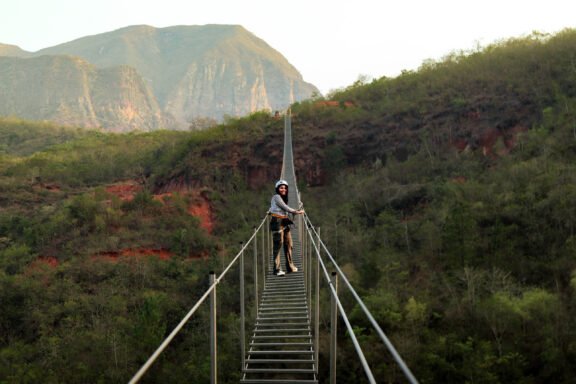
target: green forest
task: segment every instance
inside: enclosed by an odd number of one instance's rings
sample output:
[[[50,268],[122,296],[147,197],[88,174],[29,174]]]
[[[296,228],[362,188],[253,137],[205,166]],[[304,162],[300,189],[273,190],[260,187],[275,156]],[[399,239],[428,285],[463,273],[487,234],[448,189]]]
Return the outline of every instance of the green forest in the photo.
[[[331,94],[291,105],[295,166],[304,208],[314,224],[322,228],[324,242],[420,383],[572,383],[576,374],[576,332],[570,322],[576,315],[576,30],[565,30],[553,36],[538,34],[502,41],[472,52],[455,52],[397,77],[360,81]],[[232,119],[207,130],[112,134],[2,117],[0,124],[0,383],[126,383],[207,289],[209,271],[220,273],[265,214],[282,162],[283,121],[264,111]],[[201,308],[141,381],[145,383],[209,382],[208,309]],[[238,287],[234,278],[219,285],[219,381],[226,383],[238,382],[240,375]],[[357,307],[343,298],[378,383],[407,382]],[[339,328],[338,382],[367,382],[343,327]],[[190,212],[208,202],[213,226],[207,229],[204,218]],[[328,356],[320,350],[320,382],[328,381]],[[323,310],[322,327],[329,323],[329,313]],[[129,190],[130,198],[117,192],[122,187]],[[322,334],[321,345],[326,345],[329,336]]]

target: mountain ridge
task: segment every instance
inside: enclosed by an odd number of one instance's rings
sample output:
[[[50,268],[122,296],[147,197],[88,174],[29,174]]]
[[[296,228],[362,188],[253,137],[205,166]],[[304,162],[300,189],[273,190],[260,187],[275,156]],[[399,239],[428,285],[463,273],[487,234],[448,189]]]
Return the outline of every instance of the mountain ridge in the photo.
[[[242,116],[258,110],[275,110],[284,109],[294,102],[306,99],[319,91],[316,87],[304,81],[297,69],[275,49],[240,25],[226,25],[211,24],[200,26],[188,26],[184,25],[159,28],[146,25],[129,26],[105,33],[87,36],[33,52],[26,52],[15,46],[0,45],[0,55],[30,58],[48,55],[66,55],[79,57],[99,68],[127,65],[136,69],[151,90],[164,115],[163,120],[171,124],[170,128],[186,128],[197,119],[221,120],[225,116]],[[102,122],[102,126],[108,128],[108,123]],[[26,119],[33,116],[18,116]]]
[[[4,56],[25,57],[31,55],[31,52],[26,51],[15,45],[6,44],[0,43],[0,56]]]

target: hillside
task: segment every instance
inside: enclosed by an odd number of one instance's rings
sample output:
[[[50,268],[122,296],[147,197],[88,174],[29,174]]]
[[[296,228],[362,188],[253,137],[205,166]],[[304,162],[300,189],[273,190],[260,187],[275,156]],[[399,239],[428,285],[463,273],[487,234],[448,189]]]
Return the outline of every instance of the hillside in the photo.
[[[277,51],[242,27],[230,25],[207,25],[203,26],[179,26],[163,28],[155,28],[148,26],[131,26],[114,31],[86,37],[31,53],[33,57],[64,55],[79,57],[100,69],[128,66],[134,69],[145,81],[166,119],[168,128],[187,128],[195,121],[205,119],[221,119],[225,116],[242,116],[258,110],[282,110],[294,102],[303,100],[318,92],[314,86],[304,81],[298,71]],[[67,105],[68,101],[64,95],[59,95],[59,88],[50,83],[42,85],[41,92],[50,93]],[[125,122],[112,116],[104,116],[97,120],[101,126],[109,128],[110,124],[121,125]],[[26,88],[15,79],[7,94]],[[5,48],[0,54],[21,56],[22,52]],[[142,130],[157,125],[156,121],[145,120]],[[38,119],[36,115],[24,114],[17,117],[29,119]],[[89,116],[83,117],[89,127],[94,127],[94,123]],[[123,89],[138,92],[142,89],[134,89],[124,82]],[[114,87],[114,79],[109,79],[106,86]],[[144,115],[148,112],[136,109],[134,113]],[[24,103],[19,109],[32,108]],[[106,97],[120,97],[110,92]],[[52,119],[51,115],[44,119]]]
[[[29,156],[37,152],[41,152],[49,149],[50,147],[78,139],[89,135],[91,132],[83,129],[75,129],[60,127],[47,123],[32,123],[17,119],[9,119],[0,118],[0,154],[5,155],[19,157],[24,157]]]
[[[572,71],[575,52],[574,31],[568,30],[553,37],[544,38],[537,35],[523,39],[513,39],[488,47],[484,51],[449,55],[444,61],[424,63],[418,71],[404,73],[396,78],[379,78],[368,84],[356,84],[331,96],[339,103],[340,107],[326,107],[321,103],[302,103],[292,109],[302,121],[296,127],[312,125],[318,128],[319,136],[308,138],[304,141],[321,141],[323,136],[330,135],[341,148],[347,164],[355,165],[378,160],[384,163],[388,160],[403,161],[411,154],[425,151],[433,157],[440,156],[450,151],[479,151],[491,157],[508,152],[514,147],[517,135],[543,123],[547,117],[562,112],[561,105],[567,108],[576,91],[576,78],[569,75]],[[302,134],[307,135],[308,129],[303,127]],[[345,102],[356,107],[345,107]]]
[[[476,52],[449,55],[441,62],[426,62],[418,71],[358,84],[324,98],[292,104],[294,149],[299,187],[308,216],[322,229],[323,240],[421,383],[571,383],[576,373],[576,336],[571,326],[576,304],[576,82],[572,63],[576,57],[576,31],[568,30],[551,37],[537,35],[501,42]],[[83,135],[59,134],[59,127],[38,127],[31,123],[0,121],[0,139],[5,148],[0,157],[0,300],[4,305],[0,315],[0,381],[89,382],[126,382],[205,289],[208,270],[220,271],[265,212],[282,160],[283,121],[266,112],[258,112],[197,133],[164,131],[115,135],[92,132]],[[205,382],[208,376],[206,346],[207,313],[200,313],[146,377],[151,382]],[[358,310],[351,308],[350,319],[380,382],[404,382]],[[227,312],[220,317],[220,362],[226,366],[239,366],[236,313]],[[339,342],[339,382],[364,381],[353,346]],[[234,282],[221,288],[222,309],[237,308],[237,287]],[[29,132],[51,131],[46,140],[54,144],[41,147],[35,134],[15,136],[16,124],[30,124]],[[238,370],[226,369],[221,373],[223,382],[238,382]],[[327,377],[328,356],[320,354],[320,377]],[[7,139],[20,149],[7,151]]]

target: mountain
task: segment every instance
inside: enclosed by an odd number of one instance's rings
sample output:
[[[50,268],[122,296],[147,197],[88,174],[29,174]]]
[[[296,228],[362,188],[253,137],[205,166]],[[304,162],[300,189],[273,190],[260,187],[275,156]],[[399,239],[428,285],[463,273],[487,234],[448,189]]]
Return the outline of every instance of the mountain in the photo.
[[[143,130],[153,130],[163,127],[167,123],[151,91],[146,83],[133,67],[119,66],[100,69],[80,58],[68,56],[44,56],[32,58],[0,57],[0,89],[4,90],[0,95],[0,115],[23,117],[28,119],[52,121],[65,126],[82,126],[90,128],[104,127],[110,131]]]
[[[14,45],[9,45],[0,43],[0,56],[6,56],[23,57],[27,57],[31,55],[31,53],[23,50],[20,48]]]
[[[284,109],[294,102],[308,98],[319,89],[305,82],[299,72],[278,52],[241,26],[233,25],[179,26],[161,28],[141,25],[127,27],[114,31],[86,37],[31,53],[7,46],[0,46],[0,55],[23,56],[65,55],[79,57],[101,69],[122,66],[131,66],[140,74],[153,94],[160,108],[172,123],[170,128],[187,128],[193,120],[209,118],[219,120],[226,115],[238,116],[265,109],[272,110]],[[108,128],[109,122],[102,120],[99,125]],[[48,92],[59,92],[58,88],[44,90]],[[36,118],[26,114],[23,118]],[[155,124],[148,123],[149,128]]]

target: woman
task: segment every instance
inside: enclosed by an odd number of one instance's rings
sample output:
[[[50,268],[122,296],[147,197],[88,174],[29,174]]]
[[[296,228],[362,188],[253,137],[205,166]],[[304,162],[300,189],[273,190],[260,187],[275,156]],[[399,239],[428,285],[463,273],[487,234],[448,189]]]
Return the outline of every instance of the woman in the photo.
[[[271,200],[271,205],[269,213],[271,214],[270,229],[272,231],[273,239],[274,274],[278,276],[282,276],[286,273],[281,269],[280,262],[280,251],[283,247],[286,261],[286,270],[289,272],[295,272],[299,270],[294,264],[292,258],[292,252],[293,244],[289,226],[292,222],[288,217],[288,213],[297,214],[303,214],[305,210],[297,210],[288,206],[288,183],[284,180],[279,180],[275,185],[275,193]]]

